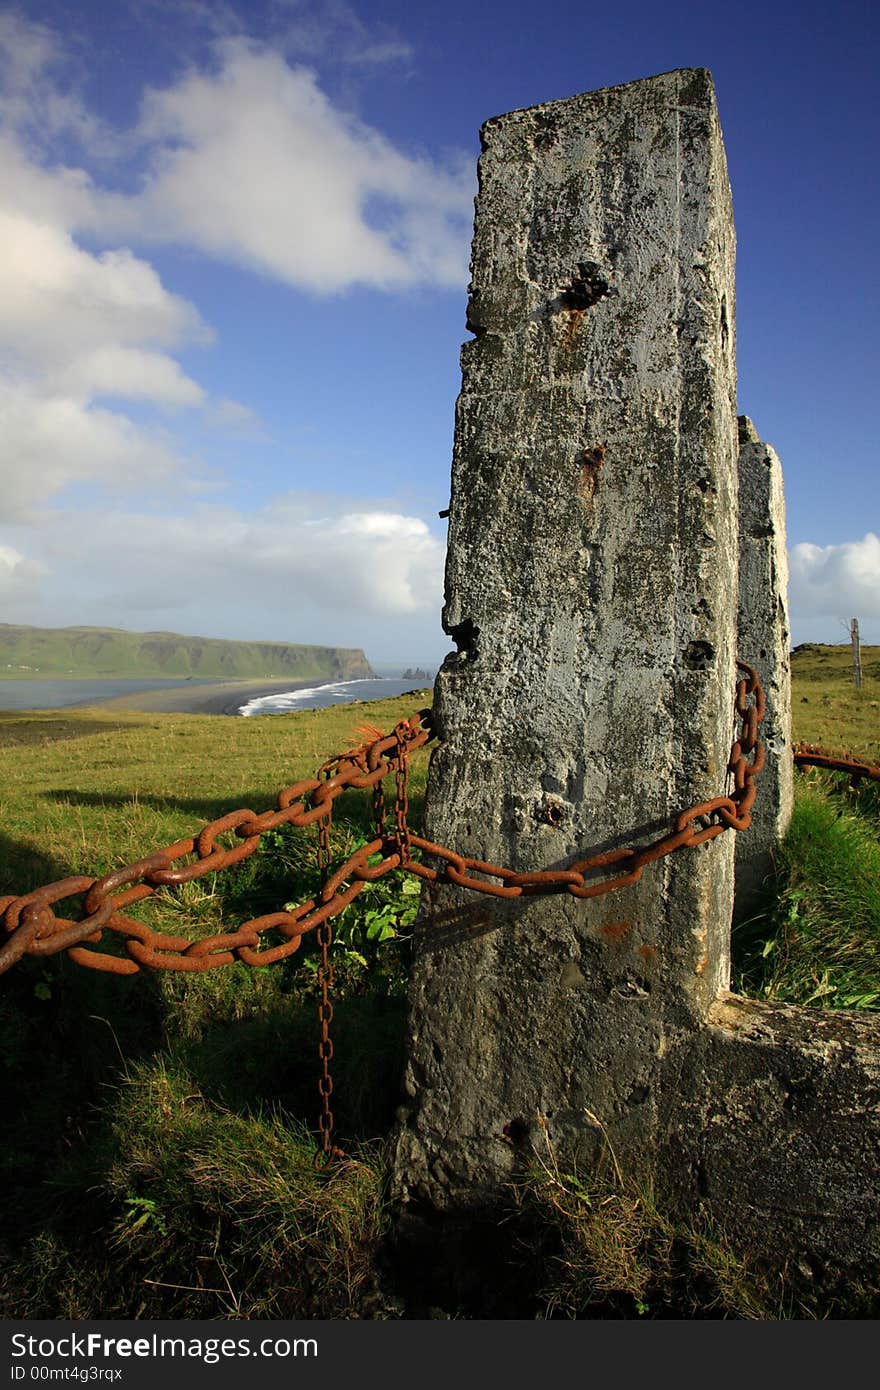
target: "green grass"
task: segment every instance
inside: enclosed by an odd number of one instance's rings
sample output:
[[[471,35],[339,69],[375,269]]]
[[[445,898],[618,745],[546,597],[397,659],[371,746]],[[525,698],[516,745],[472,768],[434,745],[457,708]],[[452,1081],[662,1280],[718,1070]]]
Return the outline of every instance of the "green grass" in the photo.
[[[318,1076],[314,941],[272,969],[223,968],[198,976],[151,972],[124,979],[75,968],[63,957],[23,959],[0,985],[0,1107],[17,1118],[0,1156],[6,1210],[0,1255],[0,1317],[428,1317],[390,1263],[385,1237],[386,1138],[392,1126],[401,1072],[409,927],[416,899],[396,875],[364,891],[336,926],[335,1133],[348,1157],[337,1169],[314,1168]],[[99,874],[174,841],[234,807],[268,808],[280,786],[311,774],[326,757],[356,741],[355,726],[369,723],[388,730],[418,704],[411,698],[256,720],[91,711],[0,714],[0,742],[7,752],[0,804],[0,892],[21,892],[70,873]],[[698,1223],[685,1228],[660,1211],[652,1196],[612,1172],[588,1179],[560,1173],[548,1151],[515,1193],[503,1230],[507,1280],[516,1316],[815,1316],[790,1288],[748,1267],[721,1233]],[[856,797],[833,775],[798,774],[795,818],[779,857],[766,912],[736,934],[734,951],[739,987],[760,996],[829,1007],[878,1007],[880,795],[864,785]],[[312,895],[316,882],[314,833],[284,829],[265,835],[259,853],[237,868],[161,894],[132,910],[163,930],[193,936],[231,929],[245,918]],[[845,651],[794,660],[795,736],[879,758],[876,676],[853,692]],[[338,861],[370,833],[369,798],[349,793],[335,804],[332,851]],[[420,824],[427,763],[424,751],[414,756],[410,800],[414,828]],[[463,1315],[493,1316],[474,1304]]]
[[[846,778],[812,769],[796,773],[793,816],[788,834],[777,852],[774,875],[767,886],[764,910],[735,930],[732,948],[735,987],[752,996],[810,1006],[875,1010],[880,1008],[880,783],[863,782],[853,791]],[[849,647],[809,647],[797,650],[792,663],[793,740],[851,752],[858,760],[880,762],[880,648],[863,647],[863,684],[860,691],[853,686]]]
[[[799,775],[791,827],[777,854],[775,875],[767,887],[767,907],[734,933],[733,955],[737,986],[747,994],[799,1004],[856,1009],[880,1009],[880,797],[869,788],[853,796],[844,780],[816,772]]]
[[[880,647],[866,646],[861,647],[863,682],[860,690],[853,685],[850,647],[809,644],[795,650],[792,661],[792,704],[793,736],[795,740],[831,748],[850,749],[864,760],[880,761]]]
[[[0,711],[0,748],[5,749],[4,783],[0,797],[0,893],[24,891],[68,874],[98,875],[192,834],[193,830],[237,807],[259,812],[274,806],[280,787],[310,776],[324,759],[358,741],[353,727],[381,721],[386,728],[415,711],[413,696],[404,699],[252,720],[189,715],[104,714],[98,710],[22,713]],[[227,920],[230,900],[237,912],[254,869],[197,884],[180,898],[213,928]],[[370,828],[369,803],[361,794],[349,793],[335,803],[333,845],[339,850]],[[294,896],[298,868],[314,861],[314,832],[302,832],[283,857],[288,880],[279,884],[274,906]],[[414,817],[420,816],[428,754],[420,751],[412,758],[411,801]],[[175,919],[174,895],[166,894],[157,906],[163,922]]]
[[[316,1143],[304,1125],[276,1110],[240,1115],[205,1096],[184,1064],[159,1057],[127,1067],[107,1098],[102,1124],[87,1149],[49,1175],[45,1188],[48,1219],[26,1247],[13,1279],[0,1289],[8,1316],[113,1317],[231,1318],[352,1317],[379,1298],[374,1271],[375,1253],[384,1229],[384,1155],[380,1146],[360,1145],[332,1167],[315,1166]],[[86,1279],[81,1241],[88,1251]],[[57,1218],[68,1198],[66,1218]]]
[[[329,1174],[314,1173],[315,1129],[319,1108],[314,940],[272,969],[227,968],[197,976],[150,972],[122,979],[72,967],[64,957],[26,958],[4,977],[0,995],[0,1108],[17,1117],[13,1137],[0,1151],[8,1276],[0,1278],[0,1316],[318,1316],[383,1315],[372,1256],[381,1226],[385,1161],[381,1138],[392,1126],[402,1062],[407,935],[417,897],[383,882],[365,890],[336,924],[335,1135],[349,1157]],[[309,776],[326,758],[358,741],[357,725],[389,729],[418,706],[411,698],[250,721],[181,715],[104,714],[97,710],[0,714],[0,741],[7,749],[0,829],[3,853],[0,892],[21,892],[72,873],[99,874],[176,840],[234,807],[271,808],[281,786]],[[315,831],[283,827],[264,836],[258,853],[237,868],[167,891],[130,910],[161,930],[193,937],[230,929],[248,917],[308,898],[316,887]],[[371,831],[369,797],[351,792],[335,802],[330,852],[340,861]],[[410,803],[414,826],[421,818],[427,751],[412,757]]]

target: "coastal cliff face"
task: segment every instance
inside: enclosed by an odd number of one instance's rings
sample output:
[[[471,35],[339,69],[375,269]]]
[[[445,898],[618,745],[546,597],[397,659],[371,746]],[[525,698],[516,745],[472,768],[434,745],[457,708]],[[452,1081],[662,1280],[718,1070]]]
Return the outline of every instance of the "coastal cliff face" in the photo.
[[[350,679],[369,678],[374,674],[362,649],[356,649],[288,643],[240,642],[162,632],[137,633],[111,628],[79,627],[56,629],[0,624],[0,676],[13,677],[56,676],[241,678]]]

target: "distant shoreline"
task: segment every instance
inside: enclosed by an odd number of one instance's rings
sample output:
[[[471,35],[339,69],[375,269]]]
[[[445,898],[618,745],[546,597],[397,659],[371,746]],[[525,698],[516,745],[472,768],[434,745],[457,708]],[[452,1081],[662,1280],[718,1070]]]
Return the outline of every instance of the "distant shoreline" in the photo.
[[[87,701],[82,705],[107,710],[131,710],[150,713],[186,713],[236,716],[241,708],[250,700],[307,688],[316,684],[333,684],[333,678],[285,679],[270,681],[255,678],[226,681],[217,680],[165,689],[160,688]]]

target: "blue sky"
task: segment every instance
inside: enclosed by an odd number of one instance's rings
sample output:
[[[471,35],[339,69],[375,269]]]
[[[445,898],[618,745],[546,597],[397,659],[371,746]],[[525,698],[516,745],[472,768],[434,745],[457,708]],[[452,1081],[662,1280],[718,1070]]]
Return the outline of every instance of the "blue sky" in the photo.
[[[568,3],[285,0],[34,0],[0,6],[0,610],[3,622],[82,623],[363,647],[376,664],[436,664],[451,645],[440,629],[446,507],[480,124],[500,112],[685,66],[709,66],[716,81],[736,214],[739,407],[780,454],[786,480],[793,640],[846,641],[849,617],[859,616],[864,641],[880,642],[880,503],[876,445],[880,10],[860,3]]]

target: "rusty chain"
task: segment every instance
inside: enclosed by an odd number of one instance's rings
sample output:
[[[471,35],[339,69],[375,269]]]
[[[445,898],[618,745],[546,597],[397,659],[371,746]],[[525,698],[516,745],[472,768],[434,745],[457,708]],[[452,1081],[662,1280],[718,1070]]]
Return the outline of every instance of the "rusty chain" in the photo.
[[[849,774],[851,786],[856,787],[863,778],[880,782],[880,764],[863,762],[856,759],[849,752],[832,752],[810,744],[798,743],[791,746],[795,766],[804,767],[810,766]]]
[[[317,897],[290,911],[280,911],[249,920],[234,931],[191,941],[159,932],[124,914],[123,909],[152,896],[158,889],[189,882],[243,861],[256,851],[265,832],[287,824],[302,827],[328,824],[334,800],[348,789],[371,789],[393,770],[401,741],[410,750],[423,746],[432,735],[429,711],[422,711],[403,721],[394,732],[326,761],[316,777],[298,782],[280,791],[276,807],[258,815],[249,809],[235,810],[203,827],[199,832],[99,878],[76,876],[57,881],[23,895],[0,897],[0,914],[6,938],[0,946],[0,974],[24,955],[53,955],[65,949],[72,960],[85,967],[118,974],[135,974],[143,968],[200,972],[239,961],[253,967],[273,964],[296,952],[303,936],[342,912],[367,882],[399,866],[399,857],[382,837],[357,850],[344,867],[344,879],[336,872]],[[125,957],[88,948],[99,943],[105,930],[124,938]],[[78,920],[55,916],[53,908],[64,900],[85,895]],[[273,930],[285,938],[281,944],[262,948],[261,936]],[[371,854],[388,846],[380,866],[367,867]],[[224,847],[219,837],[233,835],[243,843]],[[195,854],[195,861],[173,868]]]
[[[408,824],[407,785],[409,756],[433,737],[431,711],[423,710],[400,722],[391,734],[375,737],[325,762],[316,776],[282,789],[275,808],[258,815],[249,809],[237,809],[203,827],[199,832],[99,878],[69,877],[20,896],[0,897],[0,911],[6,938],[0,948],[0,974],[24,955],[50,955],[65,950],[78,965],[118,974],[135,974],[143,968],[200,972],[240,961],[253,968],[269,965],[293,955],[305,934],[331,922],[368,883],[400,867],[428,882],[446,881],[485,894],[507,898],[563,891],[581,899],[598,896],[636,883],[646,865],[681,848],[693,848],[729,829],[747,828],[765,753],[756,733],[766,705],[755,669],[739,661],[735,708],[742,724],[727,765],[734,783],[730,794],[691,806],[677,817],[671,831],[645,846],[618,849],[588,857],[563,870],[522,873],[458,853],[412,833]],[[372,789],[379,833],[327,877],[316,900],[246,921],[237,930],[192,941],[160,932],[125,914],[124,909],[153,895],[160,888],[188,882],[243,861],[257,850],[262,834],[281,825],[320,826],[325,864],[333,800],[349,789]],[[397,785],[395,824],[390,836],[385,830],[381,782],[393,771]],[[105,931],[124,938],[125,956],[89,949],[99,944]],[[56,916],[54,906],[72,897],[84,897],[78,920]],[[442,862],[436,869],[411,857],[413,848]],[[263,946],[261,937],[272,930],[284,938],[280,944]],[[318,942],[328,958],[332,933],[329,929]],[[218,840],[233,834],[241,843],[226,847]],[[368,863],[375,854],[381,855],[379,864]],[[194,862],[172,867],[194,855]]]
[[[745,830],[751,822],[751,810],[756,797],[755,780],[764,765],[764,745],[757,740],[758,725],[765,712],[765,697],[756,670],[739,660],[736,665],[746,674],[737,681],[736,710],[741,722],[740,732],[732,746],[727,768],[733,779],[732,794],[695,804],[678,815],[671,831],[642,847],[622,847],[578,861],[568,869],[522,873],[462,855],[412,834],[410,841],[414,847],[445,862],[444,878],[467,889],[504,898],[563,891],[579,898],[594,898],[638,882],[646,866],[678,849],[693,848],[723,833],[725,829]],[[409,861],[406,870],[430,882],[436,882],[442,873],[426,865]],[[484,881],[488,877],[502,880],[499,884]],[[472,877],[475,872],[486,877],[480,879]]]
[[[316,1154],[315,1159],[326,1163],[341,1155],[332,1142],[334,1119],[330,1103],[333,1086],[330,1065],[334,1051],[329,1029],[333,1019],[332,995],[334,980],[331,952],[332,932],[330,918],[318,923],[316,933],[320,954],[317,978],[319,992],[318,1015],[320,1030],[318,1053],[321,1070],[318,1087],[321,1103],[319,1122],[321,1148]],[[319,823],[317,858],[322,893],[327,881],[331,861],[330,828],[332,817],[332,802],[329,802],[327,816]]]
[[[395,730],[397,745],[395,752],[395,781],[396,785],[394,841],[403,867],[408,868],[411,861],[410,853],[412,837],[408,822],[409,805],[408,798],[409,751],[399,728]]]

